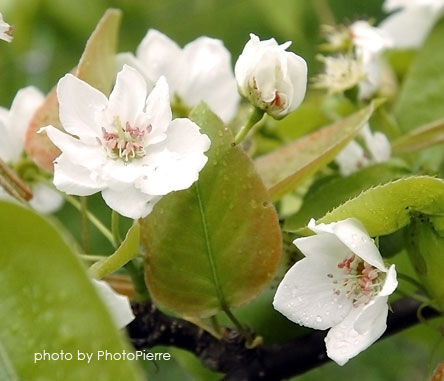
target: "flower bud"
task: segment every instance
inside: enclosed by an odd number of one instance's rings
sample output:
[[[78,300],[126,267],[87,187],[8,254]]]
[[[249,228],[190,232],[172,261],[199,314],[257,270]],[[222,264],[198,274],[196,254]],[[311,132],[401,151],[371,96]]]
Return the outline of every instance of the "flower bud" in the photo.
[[[273,39],[262,41],[254,34],[250,34],[250,39],[245,46],[235,65],[235,74],[240,94],[246,98],[256,107],[263,110],[276,119],[282,118],[297,108],[302,102],[305,96],[307,81],[307,64],[303,58],[291,52],[286,51],[291,42],[280,45]]]

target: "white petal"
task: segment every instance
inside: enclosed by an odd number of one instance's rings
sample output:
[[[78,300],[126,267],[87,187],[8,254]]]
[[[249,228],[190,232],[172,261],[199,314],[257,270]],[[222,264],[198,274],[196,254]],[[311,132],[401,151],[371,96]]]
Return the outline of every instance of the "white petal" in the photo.
[[[11,42],[13,37],[7,32],[10,30],[11,26],[3,20],[3,17],[1,13],[0,14],[0,40],[5,40],[3,41]]]
[[[369,347],[372,344],[383,334],[386,329],[386,323],[388,311],[387,298],[383,297],[376,299],[369,304],[350,309],[350,312],[342,322],[330,329],[325,339],[327,350],[327,355],[333,360],[340,365],[344,365],[347,361]]]
[[[184,47],[181,57],[180,76],[180,80],[176,91],[185,104],[192,107],[203,101],[225,122],[230,121],[233,117],[240,99],[231,65],[231,57],[229,52],[220,40],[206,37],[200,37]]]
[[[339,166],[339,170],[342,176],[347,176],[355,172],[361,168],[366,166],[369,162],[368,158],[366,158],[365,153],[362,147],[355,141],[352,141],[336,156],[335,161]]]
[[[135,68],[144,78],[146,82],[147,86],[147,90],[150,91],[154,86],[158,78],[154,81],[147,77],[146,68],[142,61],[137,58],[131,53],[127,52],[117,54],[116,59],[116,71],[118,72],[122,70],[125,65]]]
[[[170,105],[169,91],[167,82],[165,77],[161,76],[152,91],[149,95],[146,101],[146,115],[151,124],[152,129],[147,138],[147,144],[155,144],[163,141],[166,137],[166,132],[172,120],[172,113]]]
[[[74,195],[85,196],[91,195],[100,191],[108,185],[98,178],[96,174],[90,170],[74,162],[72,162],[70,158],[64,154],[63,154],[57,158],[54,164],[54,178],[53,182],[57,189],[68,194]]]
[[[378,131],[374,133],[372,133],[368,124],[366,124],[360,133],[363,137],[365,141],[366,146],[375,162],[382,162],[386,161],[390,158],[391,152],[391,147],[390,143],[385,134]]]
[[[392,38],[394,42],[394,47],[401,49],[417,48],[421,46],[437,19],[441,14],[431,7],[407,7],[396,12],[382,21],[379,27],[382,30]]]
[[[287,56],[288,64],[288,71],[289,77],[293,87],[292,101],[288,112],[295,110],[302,102],[305,96],[307,84],[307,65],[305,60],[301,57],[293,53],[288,52]]]
[[[391,265],[389,269],[386,274],[386,278],[382,289],[378,295],[381,296],[388,296],[392,294],[398,286],[397,275],[395,268],[395,265]]]
[[[158,145],[149,147],[151,150],[144,161],[147,166],[143,177],[138,185],[143,192],[153,195],[164,195],[170,192],[189,188],[198,178],[199,173],[206,163],[208,159],[204,154],[210,147],[210,139],[205,135],[200,133],[199,127],[193,122],[188,119],[182,118],[174,120],[168,129],[168,136],[166,140]]]
[[[365,228],[360,221],[354,218],[349,218],[332,224],[332,230],[339,240],[343,242],[350,250],[352,252],[358,256],[366,262],[382,271],[387,271],[382,259],[381,255],[373,240],[369,236]]]
[[[338,295],[335,294],[335,288],[339,285],[333,283],[334,279],[341,281],[345,274],[337,267],[337,263],[335,259],[326,257],[325,261],[314,260],[312,256],[301,260],[294,265],[286,274],[279,286],[274,299],[273,304],[274,308],[280,312],[290,320],[298,324],[315,329],[326,329],[335,325],[342,321],[349,312],[352,307],[352,301],[346,297],[345,292]],[[334,278],[329,277],[330,273]]]
[[[32,190],[33,196],[29,203],[32,208],[41,213],[45,214],[49,214],[54,212],[61,208],[64,202],[64,199],[60,193],[45,184],[37,183],[32,186]]]
[[[114,321],[114,322],[118,328],[122,328],[128,325],[135,317],[132,311],[130,303],[128,297],[117,293],[104,281],[93,280],[93,283],[100,296],[102,300],[106,306]]]
[[[42,104],[44,100],[43,94],[35,87],[29,86],[18,91],[11,106],[9,114],[9,130],[19,139],[21,146],[21,151],[23,148],[25,134],[31,119],[36,111]]]
[[[128,186],[127,188],[116,190],[108,188],[102,191],[102,196],[107,205],[112,209],[116,211],[123,216],[135,219],[146,217],[152,210],[155,204],[159,201],[161,197],[148,195],[134,188],[134,186]]]
[[[297,239],[293,242],[298,249],[307,257],[317,257],[319,261],[330,259],[336,261],[336,265],[344,260],[350,253],[349,248],[342,243],[334,234],[320,232],[320,233],[312,236],[300,238]]]
[[[144,68],[143,72],[145,77],[147,77],[150,83],[154,84],[163,74],[167,79],[170,87],[171,95],[176,91],[177,81],[177,70],[178,66],[184,64],[180,60],[181,50],[179,46],[172,40],[157,30],[150,29],[140,44],[137,49],[136,56],[141,62],[142,67]]]
[[[80,79],[70,74],[66,74],[63,78],[59,80],[57,87],[57,95],[59,102],[59,114],[62,125],[67,132],[80,138],[93,139],[102,135],[101,127],[97,121],[96,115],[104,110],[108,103],[106,96],[99,91]]]
[[[19,160],[23,150],[23,146],[18,136],[16,136],[10,131],[9,126],[4,122],[7,122],[7,114],[5,119],[0,119],[0,137],[1,135],[0,144],[0,158],[7,163],[11,163],[15,162]],[[2,111],[0,108],[0,112]]]
[[[111,123],[113,122],[115,117],[119,117],[122,128],[124,128],[127,122],[133,127],[135,127],[137,116],[143,111],[147,95],[147,91],[145,79],[142,76],[136,69],[125,64],[123,68],[117,75],[116,83],[110,95],[108,108],[106,112]],[[144,127],[144,126],[136,126],[138,127]]]
[[[107,159],[106,153],[101,146],[95,139],[91,140],[92,145],[85,144],[84,142],[71,136],[71,135],[65,133],[52,126],[48,126],[41,129],[38,133],[45,132],[49,138],[62,152],[67,159],[76,164],[92,170],[96,169],[102,166]]]

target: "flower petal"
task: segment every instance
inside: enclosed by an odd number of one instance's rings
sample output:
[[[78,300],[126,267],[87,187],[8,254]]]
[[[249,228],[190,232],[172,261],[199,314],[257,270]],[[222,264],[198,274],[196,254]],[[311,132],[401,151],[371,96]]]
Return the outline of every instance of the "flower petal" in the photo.
[[[166,77],[170,86],[171,95],[176,91],[177,75],[177,67],[184,63],[180,61],[181,49],[175,42],[165,35],[154,29],[150,29],[138,47],[136,53],[137,58],[141,61],[144,76],[148,79],[151,84],[154,84],[162,75]]]
[[[109,118],[109,122],[113,123],[116,116],[120,117],[120,122],[123,128],[127,122],[133,127],[135,127],[137,116],[143,111],[147,95],[147,91],[145,79],[142,76],[136,69],[127,65],[124,65],[123,69],[117,74],[116,83],[110,95],[108,108],[106,112]]]
[[[129,186],[125,188],[116,190],[108,188],[102,191],[102,196],[107,205],[112,209],[116,211],[123,216],[135,219],[146,217],[152,210],[155,204],[159,201],[161,197],[148,195],[134,188],[134,186]]]
[[[61,194],[52,188],[45,184],[41,183],[37,183],[32,186],[32,190],[33,196],[29,203],[32,208],[37,211],[44,214],[49,214],[54,212],[61,208],[64,202],[64,200]]]
[[[128,297],[117,293],[104,281],[93,280],[93,283],[101,298],[104,303],[108,309],[115,323],[118,328],[123,328],[131,322],[135,317],[132,311],[130,303]]]
[[[388,271],[384,264],[380,253],[373,240],[369,236],[365,228],[360,221],[354,218],[350,218],[345,220],[334,223],[331,227],[333,232],[341,242],[342,242],[354,253],[366,262],[382,271]]]
[[[64,156],[73,163],[93,170],[103,165],[107,158],[106,154],[99,143],[95,139],[91,141],[93,145],[87,145],[82,141],[73,137],[70,135],[63,132],[52,126],[48,126],[40,129],[38,133],[45,132],[51,141],[62,151]]]
[[[343,293],[336,295],[334,289],[338,286],[332,281],[343,279],[344,273],[337,266],[336,260],[327,258],[323,261],[313,259],[313,257],[301,259],[286,274],[279,286],[275,295],[273,303],[274,308],[284,315],[290,320],[298,324],[315,329],[327,329],[341,322],[349,312],[352,307],[352,301]]]
[[[147,144],[155,144],[163,141],[166,137],[166,132],[172,120],[172,113],[170,104],[169,91],[168,85],[165,77],[161,75],[154,88],[149,95],[146,101],[146,115],[151,124],[152,129],[147,138]]]
[[[57,158],[54,164],[54,178],[53,182],[57,189],[68,194],[83,196],[91,195],[102,190],[106,185],[102,180],[98,178],[94,172],[72,161],[69,156],[63,154]]]
[[[220,40],[207,37],[200,37],[184,47],[181,57],[181,65],[179,81],[176,91],[185,104],[192,107],[204,100],[208,105],[224,122],[228,122],[233,118],[240,99],[231,65],[231,55]]]
[[[386,323],[388,312],[387,297],[380,297],[366,305],[350,309],[350,312],[342,322],[330,329],[325,339],[327,350],[327,355],[333,360],[340,365],[344,365],[347,361],[369,347],[372,344],[383,334],[386,329]]]
[[[435,7],[420,6],[406,7],[388,16],[379,26],[382,31],[391,37],[394,43],[394,48],[403,49],[417,48],[421,46],[437,19],[440,17],[441,12],[437,12],[434,8]]]
[[[320,233],[312,236],[300,238],[297,239],[293,242],[298,249],[307,257],[315,257],[319,261],[323,261],[329,259],[336,261],[336,265],[344,260],[350,253],[349,248],[342,243],[335,235],[324,232],[320,232]]]
[[[395,265],[391,265],[389,269],[386,274],[386,278],[382,289],[378,295],[381,296],[388,296],[392,294],[398,286],[397,275],[395,268]]]
[[[301,104],[304,99],[306,91],[307,83],[307,64],[305,60],[301,57],[291,52],[287,52],[287,57],[288,73],[290,81],[293,86],[292,93],[293,95],[291,103],[289,106],[289,110],[294,110]]]
[[[23,149],[25,134],[30,121],[36,111],[42,104],[44,100],[44,95],[36,88],[32,86],[29,86],[18,91],[12,103],[9,113],[9,127],[11,134],[14,134],[20,142],[20,153]]]
[[[204,154],[210,147],[210,139],[205,135],[200,133],[199,127],[193,122],[188,119],[182,118],[174,120],[168,129],[168,136],[165,141],[155,146],[150,146],[151,150],[145,160],[146,168],[144,175],[137,186],[145,193],[153,195],[164,195],[170,192],[189,188],[198,178],[200,170],[204,167],[208,159]]]
[[[347,176],[357,171],[361,168],[366,166],[369,162],[362,147],[355,141],[352,141],[336,156],[335,161],[339,167],[339,171],[342,176]]]
[[[60,120],[65,130],[71,134],[87,140],[94,139],[102,135],[101,127],[96,119],[97,113],[105,109],[108,103],[106,96],[90,85],[71,74],[67,74],[59,80],[57,87],[57,95],[59,103],[59,114]]]

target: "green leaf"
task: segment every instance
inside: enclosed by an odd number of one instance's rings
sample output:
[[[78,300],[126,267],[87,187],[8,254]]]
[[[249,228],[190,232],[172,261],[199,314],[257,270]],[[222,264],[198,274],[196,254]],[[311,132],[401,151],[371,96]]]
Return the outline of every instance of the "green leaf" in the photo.
[[[308,191],[304,199],[301,209],[294,215],[289,218],[285,221],[284,230],[294,232],[307,225],[311,218],[320,218],[329,211],[350,199],[357,196],[363,191],[368,189],[376,185],[386,183],[392,180],[401,178],[409,173],[405,166],[400,163],[390,162],[392,163],[382,163],[373,165],[351,175],[346,177],[336,177],[312,190]]]
[[[116,9],[109,9],[105,13],[90,37],[74,74],[94,87],[98,89],[107,95],[110,91],[114,80],[115,68],[115,58],[121,15],[121,11]],[[34,158],[38,165],[52,172],[54,159],[59,156],[60,152],[45,134],[38,134],[39,129],[44,126],[51,125],[63,131],[63,127],[60,122],[59,117],[59,111],[56,88],[53,88],[45,100],[43,104],[34,115],[30,122],[26,135],[25,144],[25,148],[28,154]]]
[[[111,380],[140,380],[139,373],[135,363],[128,361],[97,361],[97,354],[99,350],[117,353],[130,350],[119,334],[106,308],[101,301],[80,263],[53,226],[45,219],[30,210],[15,204],[0,202],[0,238],[2,249],[0,256],[0,345],[0,374],[16,374],[20,380]],[[73,355],[73,360],[43,361],[34,362],[34,353],[59,353],[62,351]],[[93,353],[94,357],[89,364],[77,360],[77,351]]]
[[[437,217],[442,221],[432,221],[435,220],[419,213],[413,216],[412,221],[406,230],[405,234],[405,238],[407,245],[407,250],[410,257],[421,282],[432,298],[433,302],[438,304],[440,309],[444,311],[444,284],[443,280],[444,266],[444,258],[443,254],[444,246],[444,236],[443,231],[436,231],[435,226],[443,223],[442,217]]]
[[[233,135],[207,107],[202,104],[193,110],[190,116],[212,140],[211,149],[207,154],[209,159],[198,180],[190,189],[173,193],[162,198],[148,217],[141,221],[142,243],[146,252],[146,280],[152,296],[157,303],[181,315],[208,317],[225,308],[239,306],[256,297],[273,278],[281,256],[281,235],[277,215],[267,192],[250,159],[239,147],[232,145]]]
[[[392,144],[393,153],[397,154],[413,152],[440,144],[444,142],[444,119],[440,119],[424,126],[411,131],[395,140]]]
[[[268,187],[273,200],[277,200],[286,193],[294,188],[318,170],[333,160],[336,156],[355,136],[368,120],[372,113],[374,107],[371,105],[346,118],[315,132],[264,156],[257,158],[255,162],[258,171],[262,177],[266,186]]]
[[[442,99],[444,92],[444,77],[441,70],[444,66],[444,51],[442,48],[442,42],[444,39],[444,19],[438,23],[430,34],[423,47],[418,53],[411,66],[400,93],[395,108],[395,115],[399,123],[400,127],[404,132],[409,131],[444,117],[444,111]]]
[[[140,233],[140,226],[136,221],[129,230],[124,240],[117,250],[103,261],[97,262],[90,267],[88,271],[91,276],[95,278],[100,279],[107,275],[112,273],[123,267],[127,263],[138,255],[139,251]]]
[[[440,179],[427,176],[415,176],[397,180],[389,183],[372,188],[364,192],[355,198],[346,202],[328,213],[317,221],[317,223],[328,223],[337,221],[352,217],[359,219],[364,225],[371,236],[376,236],[389,234],[396,231],[409,224],[412,213],[419,212],[431,216],[444,214],[444,181]]]

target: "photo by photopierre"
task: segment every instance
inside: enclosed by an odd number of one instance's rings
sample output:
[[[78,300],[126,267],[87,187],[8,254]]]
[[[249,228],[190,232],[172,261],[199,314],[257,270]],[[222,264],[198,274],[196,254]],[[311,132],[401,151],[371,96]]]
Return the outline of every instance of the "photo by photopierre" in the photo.
[[[197,0],[135,1],[0,0],[0,381],[176,381],[334,380],[369,381],[444,381],[444,49],[444,0],[370,0],[362,3],[343,0]]]

